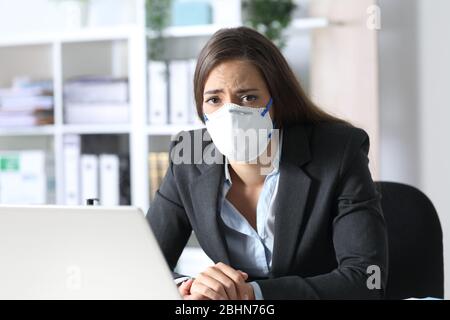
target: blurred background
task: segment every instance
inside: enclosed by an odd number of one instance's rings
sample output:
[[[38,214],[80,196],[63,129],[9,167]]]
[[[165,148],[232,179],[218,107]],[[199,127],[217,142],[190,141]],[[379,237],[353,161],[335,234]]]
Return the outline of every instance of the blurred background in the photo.
[[[210,36],[219,28],[246,25],[266,34],[281,49],[301,83],[316,103],[329,112],[344,118],[367,131],[371,138],[370,167],[374,180],[402,182],[417,187],[431,199],[439,215],[443,230],[446,273],[450,274],[450,105],[450,43],[448,35],[450,28],[450,0],[440,0],[146,0],[0,0],[0,204],[84,204],[87,198],[99,198],[103,205],[135,205],[146,211],[168,165],[168,144],[176,132],[202,127],[195,113],[192,89],[192,77],[197,55]],[[193,274],[201,258],[194,236],[179,263],[182,271]],[[449,298],[450,281],[446,279],[446,291]]]

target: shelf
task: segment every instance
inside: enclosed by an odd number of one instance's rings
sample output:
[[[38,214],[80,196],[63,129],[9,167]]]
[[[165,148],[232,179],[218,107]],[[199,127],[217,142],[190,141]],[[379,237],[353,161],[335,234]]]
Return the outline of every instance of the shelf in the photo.
[[[204,127],[203,125],[199,124],[174,125],[168,124],[166,125],[148,125],[146,131],[148,135],[174,135],[180,132],[181,131],[186,131],[198,129]]]
[[[101,41],[116,40],[122,40],[127,39],[134,33],[140,29],[135,26],[120,26],[116,27],[102,27],[88,28],[66,31],[50,33],[41,33],[21,35],[5,36],[0,37],[0,47],[17,46],[47,44],[51,44],[55,42],[60,42],[64,43],[75,42]]]
[[[232,27],[230,26],[223,26],[212,24],[207,25],[185,26],[174,26],[166,28],[163,32],[163,37],[167,38],[198,37],[206,36],[210,36],[220,29],[226,27]],[[156,37],[156,33],[151,30],[148,30],[147,34],[150,39]]]
[[[323,28],[327,27],[331,24],[327,18],[323,18],[317,17],[319,18],[311,18],[295,19],[293,20],[290,28],[294,30],[307,30]]]
[[[66,134],[129,134],[131,130],[131,126],[128,124],[110,124],[112,125],[106,124],[88,124],[84,125],[66,125],[62,126],[62,132]]]
[[[200,37],[209,36],[213,35],[216,31],[222,28],[238,27],[238,25],[227,25],[225,26],[213,24],[208,25],[186,26],[180,26],[170,27],[166,28],[163,32],[163,37],[168,38],[196,37]],[[291,25],[288,29],[295,31],[296,30],[309,30],[319,28],[323,28],[329,26],[329,22],[327,18],[299,18],[292,21]],[[147,34],[150,39],[156,37],[156,33],[148,29]]]
[[[131,130],[131,126],[128,124],[107,125],[101,124],[91,124],[87,125],[63,125],[60,131],[65,134],[129,134]],[[60,132],[52,125],[48,125],[44,126],[27,127],[19,128],[0,128],[0,136],[38,136],[53,135],[57,132]]]
[[[63,43],[97,41],[120,40],[127,39],[141,29],[138,26],[128,25],[114,27],[95,27],[72,30],[49,33],[39,33],[22,35],[6,36],[0,37],[0,47],[50,44],[57,42]],[[163,32],[163,36],[167,38],[200,37],[210,36],[220,29],[227,27],[236,27],[239,25],[222,25],[211,24],[207,25],[187,26],[179,26],[169,27]],[[289,29],[298,30],[307,30],[319,28],[323,28],[329,26],[329,21],[325,18],[301,18],[293,20]],[[153,31],[149,30],[146,32],[149,38],[157,36]]]
[[[18,128],[5,128],[7,127],[0,128],[0,136],[39,136],[52,135],[55,133],[55,129],[53,125],[47,125],[43,126],[28,127]]]

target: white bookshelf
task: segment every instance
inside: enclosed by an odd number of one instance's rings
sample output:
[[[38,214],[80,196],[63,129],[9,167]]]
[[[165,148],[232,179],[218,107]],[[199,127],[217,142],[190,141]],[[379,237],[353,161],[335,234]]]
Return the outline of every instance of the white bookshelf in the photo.
[[[43,33],[38,32],[21,35],[0,36],[0,57],[7,57],[11,62],[0,61],[0,68],[4,68],[0,73],[0,86],[7,86],[15,75],[28,74],[34,77],[46,77],[54,81],[54,125],[50,125],[28,128],[0,128],[0,149],[4,149],[6,140],[8,145],[19,144],[34,137],[47,146],[51,146],[53,169],[47,174],[55,178],[55,194],[50,201],[59,204],[63,204],[64,169],[63,156],[63,137],[68,134],[91,135],[127,135],[129,140],[131,204],[140,207],[145,213],[149,205],[148,153],[156,147],[153,141],[163,144],[172,136],[181,131],[201,128],[199,124],[171,125],[148,125],[147,80],[147,39],[155,34],[145,28],[145,0],[136,0],[136,20],[134,24],[118,26],[85,28],[80,30]],[[129,122],[121,124],[94,124],[78,125],[64,123],[63,88],[65,79],[90,71],[91,74],[104,72],[114,75],[128,76],[129,82],[130,106]],[[207,38],[224,25],[213,24],[188,27],[169,27],[163,34],[173,42],[182,41],[195,37],[203,39],[199,41],[193,41],[195,48],[191,48],[189,58],[194,58]],[[328,20],[323,18],[294,19],[289,32],[305,31],[329,26]],[[225,27],[237,26],[234,22]]]
[[[14,75],[18,76],[26,74],[34,78],[47,78],[53,80],[54,104],[54,125],[19,128],[0,128],[0,149],[6,149],[13,145],[20,145],[35,136],[52,146],[53,166],[46,175],[55,177],[55,188],[54,203],[63,204],[64,169],[63,158],[63,137],[68,134],[91,135],[128,135],[129,143],[131,198],[131,203],[146,211],[149,205],[148,194],[147,154],[148,148],[147,133],[146,52],[146,35],[143,17],[136,20],[136,24],[128,26],[89,28],[72,31],[45,33],[34,33],[0,37],[0,55],[4,61],[0,61],[0,67],[5,71],[3,79],[0,75],[0,86],[8,86]],[[91,74],[99,73],[126,76],[129,80],[130,120],[127,124],[95,124],[77,125],[64,123],[63,88],[64,81],[68,78],[77,75],[78,69],[81,74],[91,67],[90,64],[99,64],[99,68],[95,67]],[[137,1],[137,12],[144,12],[144,1]],[[32,64],[27,62],[34,51],[36,59]],[[103,61],[102,53],[109,50],[107,62]],[[20,65],[28,63],[28,70]],[[117,47],[121,52],[116,53]],[[97,57],[90,57],[91,53]],[[93,62],[88,62],[92,58]]]

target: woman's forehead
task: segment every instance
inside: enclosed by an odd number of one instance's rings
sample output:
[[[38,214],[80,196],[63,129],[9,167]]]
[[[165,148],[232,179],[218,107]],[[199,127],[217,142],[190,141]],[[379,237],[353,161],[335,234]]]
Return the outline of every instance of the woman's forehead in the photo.
[[[257,68],[249,62],[245,61],[227,61],[216,66],[210,73],[206,81],[204,91],[220,89],[239,89],[245,86],[263,86],[264,82]]]

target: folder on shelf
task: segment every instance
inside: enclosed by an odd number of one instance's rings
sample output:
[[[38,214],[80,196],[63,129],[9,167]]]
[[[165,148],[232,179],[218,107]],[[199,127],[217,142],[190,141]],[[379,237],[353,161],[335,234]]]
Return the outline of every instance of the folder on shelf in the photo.
[[[150,187],[150,198],[152,201],[156,192],[160,186],[163,180],[169,165],[169,152],[150,152],[148,158],[149,171]]]
[[[170,62],[169,66],[170,76],[170,100],[170,123],[175,124],[185,124],[189,122],[188,109],[190,97],[189,99],[189,65],[187,61],[183,60],[175,60]]]
[[[84,205],[87,199],[95,198],[99,198],[98,186],[99,184],[98,174],[99,170],[98,163],[98,155],[90,155],[86,154],[81,156],[81,200]]]
[[[148,158],[149,173],[150,187],[150,199],[153,200],[155,193],[157,190],[159,184],[158,181],[158,171],[157,162],[158,164],[157,157],[157,153],[155,152],[150,152]]]
[[[63,148],[64,170],[64,203],[67,205],[80,205],[80,180],[80,165],[81,143],[79,135],[65,135],[64,138]]]
[[[119,205],[120,201],[120,192],[119,188],[120,180],[119,166],[120,164],[119,160],[119,156],[114,154],[103,154],[99,156],[100,178],[100,201],[101,205],[110,206],[114,206]]]
[[[194,85],[194,80],[193,82],[197,60],[195,59],[191,59],[187,61],[188,65],[189,74],[188,75],[188,92],[189,96],[188,105],[188,122],[194,124],[202,125],[202,123],[199,118],[197,113],[195,100]]]
[[[167,67],[166,62],[162,61],[150,61],[148,65],[148,81],[149,87],[148,91],[149,99],[149,114],[148,112],[149,117],[148,122],[151,124],[167,124],[168,120],[168,90]]]
[[[45,151],[37,150],[28,150],[24,151],[0,151],[0,202],[4,204],[45,204],[47,196],[47,182],[45,160]]]
[[[159,186],[162,182],[169,166],[169,153],[167,152],[159,152],[157,157],[158,165],[158,189],[159,187]]]

